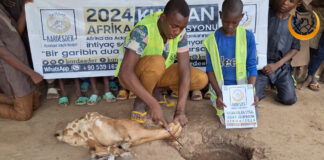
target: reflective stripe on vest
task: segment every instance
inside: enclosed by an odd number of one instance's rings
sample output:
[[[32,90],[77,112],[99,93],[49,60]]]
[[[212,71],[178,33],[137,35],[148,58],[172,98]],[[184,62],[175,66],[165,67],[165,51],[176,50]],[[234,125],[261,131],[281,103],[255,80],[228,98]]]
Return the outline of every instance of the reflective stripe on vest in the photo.
[[[163,12],[155,12],[155,13],[148,15],[142,20],[136,24],[134,28],[139,25],[145,25],[148,31],[148,42],[141,56],[141,58],[145,56],[156,55],[161,55],[163,54],[164,44],[162,36],[160,34],[157,23],[160,16]],[[175,59],[176,59],[176,54],[180,37],[180,33],[175,39],[169,39],[169,51],[168,56],[165,62],[166,69],[167,68],[173,64]],[[120,53],[118,54],[124,54],[124,45],[130,38],[131,32],[133,31],[129,32],[125,40],[123,45],[120,48]],[[118,75],[122,60],[123,59],[118,59],[118,62],[117,69],[115,74],[116,78]]]
[[[248,84],[246,68],[247,51],[247,47],[246,32],[244,27],[242,26],[238,26],[236,30],[235,50],[236,72],[236,80],[238,85],[243,84]],[[224,80],[223,77],[221,64],[219,54],[217,43],[215,37],[215,31],[206,38],[203,42],[203,43],[210,55],[212,65],[213,69],[218,85],[221,89],[224,84]],[[217,98],[214,90],[213,90],[211,85],[208,87],[210,88],[211,98],[215,99]]]

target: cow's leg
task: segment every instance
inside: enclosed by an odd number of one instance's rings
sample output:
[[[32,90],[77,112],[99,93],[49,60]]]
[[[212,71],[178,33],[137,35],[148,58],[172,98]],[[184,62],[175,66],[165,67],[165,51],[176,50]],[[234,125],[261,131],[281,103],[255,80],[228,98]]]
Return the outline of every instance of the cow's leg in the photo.
[[[104,157],[108,157],[120,155],[126,152],[128,152],[129,151],[121,148],[120,148],[112,146],[105,146],[94,140],[88,140],[87,142],[89,149],[90,155],[91,153],[91,158],[96,159],[100,159]]]
[[[146,129],[144,128],[140,125],[138,123],[134,122],[135,123],[125,123],[123,124],[128,130],[129,135],[131,139],[130,141],[132,144],[133,145],[138,145],[143,143],[152,141],[162,139],[170,138],[170,134],[164,129],[163,128],[155,129]],[[171,132],[174,136],[179,136],[180,134],[181,128],[180,124],[169,123],[168,127]],[[135,126],[136,124],[136,128]]]

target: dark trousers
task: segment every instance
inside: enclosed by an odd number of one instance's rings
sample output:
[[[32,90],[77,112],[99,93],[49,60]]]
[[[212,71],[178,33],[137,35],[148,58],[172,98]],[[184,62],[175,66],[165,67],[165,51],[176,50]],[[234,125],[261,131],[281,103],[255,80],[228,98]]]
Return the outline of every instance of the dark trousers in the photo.
[[[318,49],[318,50],[311,49],[311,53],[313,53],[310,60],[308,67],[308,75],[315,76],[315,74],[318,69],[322,63],[324,59],[324,34],[322,34],[322,35],[319,42]]]
[[[256,95],[261,99],[265,97],[264,92],[265,87],[270,83],[274,85],[277,89],[277,96],[276,100],[281,103],[286,105],[290,105],[294,104],[297,100],[296,94],[295,91],[294,81],[292,77],[290,64],[286,63],[281,67],[271,74],[270,75],[266,75],[264,74],[260,71],[258,72],[258,76],[256,82]]]

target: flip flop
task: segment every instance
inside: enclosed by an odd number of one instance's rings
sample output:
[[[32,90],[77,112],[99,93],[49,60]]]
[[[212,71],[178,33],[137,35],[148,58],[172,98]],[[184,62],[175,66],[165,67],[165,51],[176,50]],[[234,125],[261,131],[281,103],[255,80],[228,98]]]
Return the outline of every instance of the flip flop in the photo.
[[[109,86],[112,91],[118,91],[118,87],[115,81],[109,81]]]
[[[116,97],[110,92],[106,92],[103,97],[104,100],[106,100],[106,102],[110,103],[111,102],[115,102],[116,101]]]
[[[66,107],[69,103],[68,98],[69,97],[62,97],[60,98],[59,99],[58,104]]]
[[[57,89],[55,88],[48,88],[47,93],[46,99],[55,99],[59,98],[59,94]]]
[[[136,97],[136,95],[132,92],[130,90],[128,98],[131,99],[135,99]]]
[[[193,90],[191,97],[191,100],[196,101],[198,101],[202,100],[202,94],[200,90]]]
[[[313,82],[309,84],[308,88],[314,91],[319,91],[320,89],[319,83],[317,82],[313,83],[315,82]]]
[[[84,82],[83,81],[81,85],[80,89],[81,87],[81,92],[87,92],[89,90],[90,86],[89,82],[85,81]]]
[[[82,97],[80,97],[75,101],[75,105],[83,105],[87,104],[88,98],[86,97],[80,96]]]
[[[158,102],[158,103],[166,106],[167,107],[174,107],[175,106],[175,102],[173,101],[168,102],[166,96],[167,95],[163,95],[163,100]]]
[[[147,112],[142,113],[137,111],[132,111],[131,114],[131,120],[133,120],[139,123],[145,123],[146,119]],[[141,118],[138,118],[139,117]]]
[[[92,94],[88,100],[87,103],[89,105],[96,105],[101,99],[98,95],[94,94]]]
[[[122,89],[120,90],[119,91],[119,92],[117,96],[117,100],[126,100],[128,98],[128,94],[126,90]]]

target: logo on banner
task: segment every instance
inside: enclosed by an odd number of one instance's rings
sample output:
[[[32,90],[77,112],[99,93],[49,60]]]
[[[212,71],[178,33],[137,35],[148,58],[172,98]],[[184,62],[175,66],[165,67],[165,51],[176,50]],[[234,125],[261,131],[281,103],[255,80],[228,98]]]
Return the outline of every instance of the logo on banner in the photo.
[[[73,9],[42,9],[40,10],[42,23],[43,39],[47,42],[72,42],[76,40],[77,38],[76,33],[75,18],[75,14]]]
[[[239,25],[243,26],[248,30],[254,33],[256,32],[256,23],[257,9],[257,5],[255,4],[245,4],[243,8],[243,13],[244,15]]]
[[[306,12],[295,12],[292,14],[291,15],[289,19],[288,28],[290,32],[296,39],[303,40],[308,40],[314,37],[318,32],[320,27],[320,23],[318,15],[313,11],[310,11]]]
[[[61,34],[67,32],[71,27],[71,23],[65,14],[59,13],[57,12],[53,14],[47,19],[47,28],[51,31],[57,34]]]

